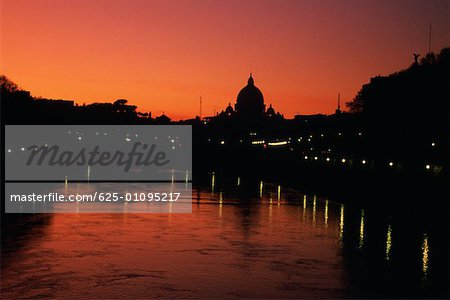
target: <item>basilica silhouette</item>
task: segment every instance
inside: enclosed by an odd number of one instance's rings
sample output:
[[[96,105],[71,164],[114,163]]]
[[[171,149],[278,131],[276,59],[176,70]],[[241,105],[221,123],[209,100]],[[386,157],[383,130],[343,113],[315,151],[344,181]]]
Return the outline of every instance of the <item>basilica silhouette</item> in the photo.
[[[213,121],[213,119],[220,119],[245,120],[249,121],[254,120],[275,119],[282,120],[284,119],[283,115],[275,111],[271,103],[267,110],[264,102],[264,98],[263,94],[259,88],[255,86],[254,80],[251,73],[250,74],[247,85],[241,89],[237,96],[236,103],[233,110],[231,103],[222,111],[215,116],[205,118],[209,121]]]

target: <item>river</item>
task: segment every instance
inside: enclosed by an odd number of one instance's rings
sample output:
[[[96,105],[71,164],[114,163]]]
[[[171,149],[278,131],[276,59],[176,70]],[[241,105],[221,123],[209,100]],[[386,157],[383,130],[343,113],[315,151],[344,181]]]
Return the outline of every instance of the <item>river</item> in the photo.
[[[421,226],[394,218],[388,214],[381,216],[379,212],[315,195],[308,195],[276,185],[266,184],[262,195],[237,192],[235,188],[221,187],[212,192],[211,187],[193,189],[192,213],[180,214],[30,214],[15,218],[2,226],[2,267],[1,293],[3,299],[42,297],[73,299],[127,298],[138,299],[156,297],[175,298],[324,298],[420,296],[425,297],[449,295],[444,285],[448,278],[448,253],[439,253],[446,241],[446,236],[441,241],[434,227]]]

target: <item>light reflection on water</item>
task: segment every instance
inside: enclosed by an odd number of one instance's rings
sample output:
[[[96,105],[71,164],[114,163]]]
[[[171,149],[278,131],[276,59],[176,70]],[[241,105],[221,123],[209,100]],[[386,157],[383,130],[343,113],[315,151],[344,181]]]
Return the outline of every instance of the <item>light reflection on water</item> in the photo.
[[[385,258],[388,262],[389,261],[391,257],[392,239],[392,228],[390,223],[388,226],[386,237],[386,245]]]
[[[426,233],[423,235],[422,252],[422,264],[423,280],[426,281],[428,275],[429,261],[428,253],[429,251],[428,237]]]
[[[361,249],[363,247],[364,243],[364,210],[361,210],[360,228],[359,248]]]
[[[339,240],[341,243],[341,245],[343,245],[344,227],[344,206],[342,203],[340,206],[339,229]]]
[[[159,297],[204,298],[219,297],[296,298],[340,298],[354,296],[352,283],[361,273],[353,274],[347,265],[353,260],[348,258],[343,250],[362,251],[367,248],[369,237],[366,229],[370,220],[364,210],[356,210],[353,215],[350,207],[315,196],[304,195],[280,186],[259,182],[259,192],[254,198],[231,191],[223,190],[216,186],[213,173],[210,187],[206,189],[195,189],[192,214],[53,214],[49,223],[30,226],[28,234],[13,236],[5,242],[3,251],[7,254],[2,267],[2,294],[5,298],[23,298],[35,296],[58,298],[75,298],[81,296],[88,298],[138,298]],[[430,246],[428,237],[425,233],[421,242],[421,271],[425,281],[430,272],[429,261]],[[392,226],[389,222],[386,234],[380,235],[379,240],[385,243],[384,251],[379,254],[387,260],[392,260],[393,243]],[[277,193],[276,206],[272,194]],[[43,217],[36,214],[33,218]]]
[[[317,199],[315,194],[313,197],[313,226],[317,225],[316,224],[316,207]]]

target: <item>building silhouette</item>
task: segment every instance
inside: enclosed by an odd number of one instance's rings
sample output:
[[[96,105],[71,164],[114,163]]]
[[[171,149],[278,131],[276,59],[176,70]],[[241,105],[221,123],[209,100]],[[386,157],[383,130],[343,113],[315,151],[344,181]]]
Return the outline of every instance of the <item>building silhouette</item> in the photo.
[[[271,103],[266,111],[263,93],[261,91],[255,84],[252,74],[250,72],[250,77],[248,78],[247,85],[240,90],[237,96],[235,106],[234,104],[234,109],[230,102],[226,108],[216,116],[204,118],[209,121],[216,119],[223,119],[239,121],[253,121],[269,119],[276,119],[281,120],[285,118],[273,108]]]

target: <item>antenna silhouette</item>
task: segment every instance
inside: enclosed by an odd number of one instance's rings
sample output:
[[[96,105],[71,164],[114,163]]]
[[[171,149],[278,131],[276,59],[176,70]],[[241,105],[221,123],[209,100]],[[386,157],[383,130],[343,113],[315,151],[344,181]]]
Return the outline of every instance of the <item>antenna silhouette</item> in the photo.
[[[428,54],[431,54],[431,46],[432,30],[432,25],[430,22],[429,27],[429,34],[428,49]]]
[[[340,93],[338,93],[338,104],[337,109],[340,110]]]
[[[200,96],[200,105],[199,118],[202,119],[202,96]]]
[[[337,109],[335,110],[335,114],[339,114],[341,113],[340,104],[340,93],[338,93],[337,105]]]

